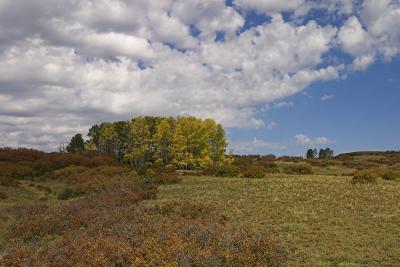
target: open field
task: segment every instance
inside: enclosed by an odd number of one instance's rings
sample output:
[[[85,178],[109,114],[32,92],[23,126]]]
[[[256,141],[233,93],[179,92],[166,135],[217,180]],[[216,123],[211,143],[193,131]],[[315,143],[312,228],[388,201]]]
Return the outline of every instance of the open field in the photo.
[[[155,200],[146,201],[147,204],[160,203],[170,201],[191,201],[210,204],[225,214],[236,224],[249,224],[259,230],[272,232],[286,242],[290,252],[290,266],[400,266],[400,183],[381,180],[378,185],[351,185],[351,177],[308,175],[310,176],[290,176],[282,174],[278,174],[262,179],[200,177],[185,177],[181,184],[161,186]]]

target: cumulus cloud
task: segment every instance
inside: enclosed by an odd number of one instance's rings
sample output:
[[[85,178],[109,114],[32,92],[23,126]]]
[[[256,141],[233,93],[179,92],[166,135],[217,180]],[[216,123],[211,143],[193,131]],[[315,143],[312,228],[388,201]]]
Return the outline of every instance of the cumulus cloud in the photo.
[[[282,99],[300,92],[314,82],[336,79],[350,67],[344,65],[330,64],[326,55],[334,48],[339,47],[354,57],[351,69],[363,70],[380,57],[388,60],[399,53],[399,6],[397,2],[383,0],[374,8],[373,1],[365,1],[359,8],[347,1],[313,1],[301,0],[291,1],[234,1],[234,7],[227,6],[224,0],[163,0],[112,0],[68,0],[55,2],[50,0],[34,0],[24,1],[2,0],[0,7],[0,145],[23,145],[49,149],[66,140],[76,131],[86,131],[91,124],[106,120],[126,119],[139,115],[192,115],[204,118],[211,117],[228,127],[258,128],[262,127],[273,128],[276,124],[257,118],[257,108],[269,103],[275,108],[292,105]],[[304,16],[309,10],[322,8],[334,13],[349,14],[348,19],[341,28],[328,23],[321,25],[312,20],[298,24],[284,19],[280,12],[293,12],[293,16]],[[271,21],[243,30],[246,10],[255,10],[259,13],[268,13],[271,17]],[[225,33],[225,41],[215,42],[217,32]]]
[[[235,151],[233,152],[239,154],[258,153],[263,154],[264,152],[264,155],[267,150],[283,150],[287,149],[287,145],[273,142],[271,142],[254,137],[252,140],[238,140],[230,142],[230,146]]]
[[[276,122],[272,121],[266,124],[266,126],[267,129],[272,129],[278,126],[278,124]]]
[[[347,52],[355,57],[352,67],[355,70],[364,70],[373,63],[381,56],[385,60],[390,60],[400,52],[400,29],[398,26],[400,23],[400,2],[397,1],[383,0],[378,1],[364,0],[359,11],[359,16],[354,15],[348,18],[339,31],[338,38],[340,44],[345,52]]]
[[[294,140],[296,144],[303,146],[310,146],[321,145],[325,145],[331,143],[331,141],[326,137],[320,136],[322,137],[311,138],[308,136],[304,134],[298,134],[294,136]]]
[[[328,95],[327,94],[323,95],[321,98],[320,97],[321,101],[327,101],[332,99],[335,98],[335,95]]]
[[[235,0],[235,4],[241,7],[248,9],[252,9],[256,10],[261,13],[278,13],[283,12],[292,11],[300,7],[306,1],[302,0],[283,1],[277,0]]]
[[[273,103],[273,107],[274,109],[278,109],[291,107],[295,104],[292,102],[283,101],[279,102]]]

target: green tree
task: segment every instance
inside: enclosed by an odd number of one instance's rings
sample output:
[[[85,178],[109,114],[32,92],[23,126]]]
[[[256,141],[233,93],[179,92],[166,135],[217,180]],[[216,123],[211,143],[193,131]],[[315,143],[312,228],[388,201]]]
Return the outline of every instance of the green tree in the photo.
[[[157,126],[156,132],[154,136],[154,144],[156,148],[156,152],[155,155],[156,161],[161,162],[165,165],[166,165],[171,161],[172,157],[172,147],[174,131],[170,123],[167,119],[163,119]]]
[[[126,121],[119,121],[113,123],[115,132],[115,142],[114,147],[117,158],[120,162],[122,161],[126,153],[128,148],[129,130],[129,123]]]
[[[308,149],[306,154],[306,158],[309,159],[315,159],[317,156],[317,150],[315,149]]]
[[[72,137],[72,138],[70,142],[67,147],[67,152],[75,154],[79,154],[84,152],[85,150],[84,140],[83,139],[81,134],[79,133]]]
[[[94,146],[98,152],[99,150],[100,152],[100,127],[97,125],[95,125],[90,128],[88,133],[87,135],[89,138],[89,143],[91,143],[87,145],[91,146],[89,147]]]
[[[184,133],[182,123],[181,124],[178,120],[173,136],[172,143],[172,148],[173,160],[172,162],[176,167],[184,169],[188,169],[189,165],[193,160],[193,159],[192,155],[188,152],[188,145],[187,138]]]
[[[222,162],[225,160],[226,146],[227,148],[228,144],[226,141],[225,131],[223,127],[219,124],[217,124],[212,120],[208,119],[204,121],[208,125],[207,129],[208,127],[209,140],[211,148],[211,158],[214,163]]]
[[[137,117],[132,120],[130,124],[129,141],[128,150],[126,154],[125,158],[132,162],[134,162],[135,166],[143,166],[148,158],[149,153],[151,153],[151,140],[150,129],[146,121],[143,117]]]
[[[318,158],[321,159],[325,159],[325,150],[321,148],[319,151],[319,153]]]
[[[324,149],[320,149],[319,154],[319,159],[328,159],[332,158],[334,154],[332,149],[328,148]]]
[[[108,154],[113,154],[115,157],[115,152],[117,136],[114,126],[114,124],[109,122],[105,122],[100,125],[100,151],[104,152]]]

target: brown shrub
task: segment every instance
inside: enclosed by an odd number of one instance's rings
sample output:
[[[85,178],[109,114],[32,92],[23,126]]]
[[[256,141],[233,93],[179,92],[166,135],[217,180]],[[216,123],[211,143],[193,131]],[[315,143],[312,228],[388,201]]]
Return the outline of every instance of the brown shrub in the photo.
[[[45,154],[44,152],[32,149],[20,148],[16,149],[8,148],[0,148],[0,161],[11,162],[34,162]]]
[[[53,174],[53,179],[61,180],[65,182],[71,186],[73,190],[83,192],[95,192],[103,190],[109,187],[115,186],[121,183],[135,182],[142,179],[137,175],[136,171],[130,168],[121,166],[102,166],[95,168],[89,168],[81,166],[70,166],[56,171]]]
[[[2,200],[7,199],[7,195],[6,192],[5,192],[2,190],[0,190],[0,200]]]
[[[22,179],[30,177],[34,176],[33,175],[33,169],[28,165],[30,164],[25,164],[9,162],[0,162],[0,175],[14,179]]]
[[[19,181],[8,176],[4,176],[0,174],[0,184],[1,186],[10,187],[19,187],[20,184]]]
[[[182,178],[178,177],[178,175],[175,169],[173,168],[159,168],[159,169],[155,171],[155,177],[154,182],[157,184],[174,184],[178,183],[182,181]]]
[[[252,165],[254,166],[250,166],[246,169],[247,170],[243,172],[243,176],[247,178],[264,178],[265,176],[265,170],[262,166]]]
[[[65,207],[62,213],[56,213],[57,220],[51,220],[54,224],[50,224],[42,216],[39,220],[45,223],[41,230],[51,229],[43,232],[25,230],[19,238],[24,237],[28,231],[28,237],[8,247],[0,264],[7,266],[122,266],[167,266],[171,265],[186,266],[285,266],[287,259],[286,249],[279,244],[276,239],[268,235],[253,232],[247,228],[233,228],[226,223],[226,219],[207,206],[187,203],[168,203],[161,206],[141,207],[128,206],[114,202],[106,212],[91,203],[91,199],[77,200],[79,206],[71,202],[70,207]],[[57,234],[58,238],[48,243],[48,234]],[[66,224],[61,222],[67,218]],[[75,216],[79,219],[71,220]],[[42,224],[35,223],[37,227]],[[20,229],[33,229],[29,227]]]

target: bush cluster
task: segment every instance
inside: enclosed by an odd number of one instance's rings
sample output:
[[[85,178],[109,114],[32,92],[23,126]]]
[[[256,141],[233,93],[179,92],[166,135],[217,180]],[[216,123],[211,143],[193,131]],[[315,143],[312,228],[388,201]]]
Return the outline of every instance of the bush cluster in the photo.
[[[375,184],[378,182],[379,176],[374,172],[370,170],[366,170],[364,171],[360,171],[355,174],[352,180],[352,184]]]
[[[182,178],[178,177],[178,173],[176,172],[175,168],[171,167],[166,167],[164,168],[160,168],[155,171],[155,177],[154,182],[157,184],[174,184],[178,183],[182,181]]]
[[[75,189],[66,188],[65,190],[58,195],[58,199],[61,200],[67,200],[75,198],[83,195],[84,193],[83,191],[73,190]]]
[[[291,164],[287,166],[284,167],[284,172],[287,174],[303,175],[312,174],[312,167],[310,164],[306,163],[297,163],[295,164]]]
[[[389,170],[387,171],[386,171],[382,177],[383,179],[387,180],[396,181],[400,181],[400,172],[393,170]]]
[[[7,195],[6,192],[5,192],[1,190],[0,191],[0,200],[2,200],[7,199]]]
[[[5,249],[0,262],[0,266],[198,266],[254,266],[255,262],[259,266],[287,266],[287,250],[274,238],[268,235],[254,232],[247,228],[234,228],[227,223],[227,219],[209,207],[200,204],[180,203],[169,203],[158,206],[136,206],[139,201],[155,197],[156,188],[152,184],[133,183],[109,189],[93,195],[87,195],[55,208],[51,208],[41,205],[13,208],[17,221],[12,226],[7,236],[11,241]]]
[[[54,179],[60,180],[70,185],[70,188],[76,191],[85,192],[97,192],[117,185],[123,183],[133,182],[141,180],[136,171],[130,168],[121,166],[102,166],[95,168],[90,168],[79,166],[71,166],[60,170],[55,171],[52,177]]]
[[[243,172],[243,176],[247,178],[264,178],[265,176],[265,170],[262,166],[252,165],[247,168],[246,171]]]
[[[235,166],[236,165],[224,164],[223,165],[217,166],[214,167],[214,175],[220,177],[239,177],[240,175],[240,168]]]

